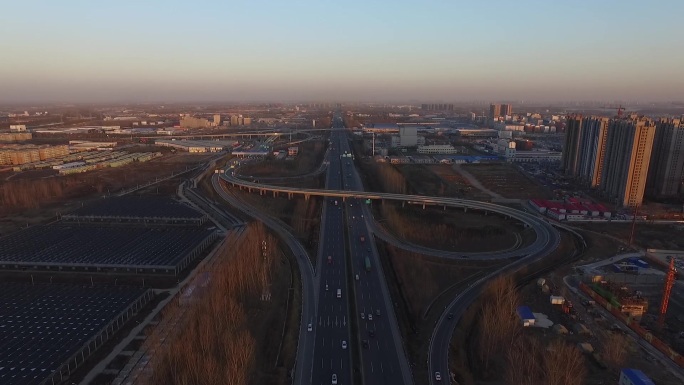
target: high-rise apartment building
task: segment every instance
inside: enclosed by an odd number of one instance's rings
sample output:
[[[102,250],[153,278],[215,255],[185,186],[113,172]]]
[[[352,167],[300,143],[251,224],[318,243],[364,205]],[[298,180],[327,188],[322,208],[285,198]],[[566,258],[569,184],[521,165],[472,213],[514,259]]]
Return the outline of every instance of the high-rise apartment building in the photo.
[[[658,198],[667,198],[676,197],[684,195],[684,123],[679,119],[661,119],[656,124],[656,129],[647,185],[647,195]]]
[[[569,176],[578,176],[578,171],[579,158],[581,157],[580,148],[580,144],[582,125],[582,115],[573,115],[567,117],[565,143],[563,148],[561,162],[565,174]]]
[[[512,115],[513,111],[512,110],[512,105],[510,104],[501,104],[500,111],[502,116],[506,117],[504,116]]]
[[[491,119],[495,119],[501,116],[501,105],[499,104],[490,104],[490,114],[489,114]]]
[[[508,104],[490,104],[490,117],[491,119],[495,119],[499,117],[504,117],[508,115],[512,115],[513,111],[512,110],[512,105]]]
[[[622,119],[611,119],[603,117],[583,117],[579,115],[569,115],[567,119],[565,143],[561,160],[564,172],[586,186],[599,189],[610,199],[616,203],[625,206],[633,206],[641,204],[646,186],[652,173],[649,168],[656,128],[652,120],[635,116]]]
[[[579,158],[577,164],[577,175],[582,183],[593,188],[599,186],[602,177],[605,157],[606,139],[608,135],[608,127],[610,120],[604,117],[589,117],[582,120],[582,128],[580,140],[580,148],[579,153],[582,154]]]
[[[641,204],[643,199],[649,167],[655,133],[655,124],[651,119],[643,118],[612,119],[609,123],[605,146],[604,165],[600,183],[600,188],[608,198],[623,206],[633,207]]]
[[[213,117],[213,125],[216,126],[220,126],[221,122],[221,115],[219,114],[214,114]]]

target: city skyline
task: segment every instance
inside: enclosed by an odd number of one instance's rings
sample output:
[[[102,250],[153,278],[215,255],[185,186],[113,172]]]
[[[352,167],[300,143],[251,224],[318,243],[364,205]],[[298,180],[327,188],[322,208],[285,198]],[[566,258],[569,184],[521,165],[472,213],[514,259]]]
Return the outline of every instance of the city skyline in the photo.
[[[335,3],[327,1],[271,2],[199,2],[190,7],[180,2],[120,2],[104,4],[35,1],[6,4],[0,19],[0,33],[10,38],[0,43],[4,59],[0,64],[0,102],[137,102],[234,101],[361,100],[366,101],[575,100],[617,100],[670,101],[684,99],[684,78],[679,67],[684,55],[679,48],[677,15],[684,11],[682,2],[660,1],[652,5],[633,1],[577,2],[567,5],[528,0],[511,5],[501,0],[479,4],[393,1]]]

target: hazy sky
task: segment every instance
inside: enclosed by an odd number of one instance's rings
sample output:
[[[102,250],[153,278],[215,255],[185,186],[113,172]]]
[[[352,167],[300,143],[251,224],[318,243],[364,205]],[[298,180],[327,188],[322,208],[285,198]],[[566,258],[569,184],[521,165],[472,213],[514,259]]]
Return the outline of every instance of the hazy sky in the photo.
[[[62,1],[2,0],[0,16],[0,102],[29,101],[194,101],[283,100],[414,101],[622,99],[659,100],[684,100],[684,29],[680,20],[684,10],[683,0],[572,0],[465,1],[451,0],[378,1],[338,0],[152,1],[106,0]]]

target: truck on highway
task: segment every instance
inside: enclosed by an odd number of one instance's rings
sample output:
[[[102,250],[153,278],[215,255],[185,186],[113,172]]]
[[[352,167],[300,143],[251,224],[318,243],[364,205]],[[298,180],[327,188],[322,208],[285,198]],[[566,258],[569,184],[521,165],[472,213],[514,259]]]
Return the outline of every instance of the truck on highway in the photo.
[[[341,289],[337,289],[337,290],[336,294],[337,298],[341,298]]]
[[[327,258],[327,262],[329,265],[332,264],[332,256],[329,255]]]
[[[371,270],[371,265],[369,257],[365,257],[365,265],[366,271],[370,272]]]

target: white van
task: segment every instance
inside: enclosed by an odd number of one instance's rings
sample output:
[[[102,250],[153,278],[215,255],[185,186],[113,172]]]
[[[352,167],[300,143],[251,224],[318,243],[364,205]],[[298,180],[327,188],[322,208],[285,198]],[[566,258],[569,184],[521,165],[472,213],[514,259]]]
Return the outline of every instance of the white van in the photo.
[[[341,289],[337,289],[337,298],[341,298]]]

